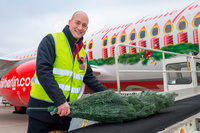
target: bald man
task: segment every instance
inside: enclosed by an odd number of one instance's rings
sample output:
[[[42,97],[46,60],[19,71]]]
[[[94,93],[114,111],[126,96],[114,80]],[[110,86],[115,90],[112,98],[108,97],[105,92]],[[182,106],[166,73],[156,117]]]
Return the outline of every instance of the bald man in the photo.
[[[51,131],[59,130],[63,132],[67,132],[69,128],[71,119],[68,115],[70,112],[70,108],[68,104],[69,101],[72,101],[77,99],[83,83],[91,89],[96,92],[107,90],[107,88],[98,81],[93,74],[92,70],[88,62],[86,53],[82,47],[83,45],[83,38],[88,28],[89,19],[87,14],[82,11],[76,11],[72,16],[68,23],[65,27],[62,32],[55,33],[49,34],[43,38],[39,45],[37,54],[36,65],[36,70],[35,74],[33,78],[32,85],[28,107],[46,107],[54,105],[58,108],[57,114],[51,116],[49,112],[41,111],[26,111],[29,116],[28,133],[47,133]]]

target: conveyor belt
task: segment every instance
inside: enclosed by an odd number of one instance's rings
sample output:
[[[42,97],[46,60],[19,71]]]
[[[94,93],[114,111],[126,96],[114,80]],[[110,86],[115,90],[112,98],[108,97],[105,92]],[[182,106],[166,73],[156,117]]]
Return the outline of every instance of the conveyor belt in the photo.
[[[68,133],[155,133],[159,131],[161,131],[170,126],[191,116],[196,114],[200,112],[200,95],[178,101],[175,102],[174,105],[168,108],[163,110],[158,114],[152,115],[145,118],[136,119],[128,122],[113,124],[96,124],[92,125],[82,128],[71,131]]]

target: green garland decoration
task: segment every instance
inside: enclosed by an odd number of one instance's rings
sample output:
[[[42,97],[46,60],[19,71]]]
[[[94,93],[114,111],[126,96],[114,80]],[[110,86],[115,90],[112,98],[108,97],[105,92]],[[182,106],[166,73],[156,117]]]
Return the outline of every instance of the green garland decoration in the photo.
[[[154,61],[152,62],[159,61],[162,59],[162,53],[151,51],[149,51],[151,54],[152,55],[147,58],[143,57],[145,56],[144,53],[146,51],[142,51],[138,53],[126,53],[122,55],[120,55],[118,59],[119,63],[123,64],[127,64],[132,65],[136,64],[141,61],[142,61],[141,64],[146,66],[150,59],[151,59]],[[160,50],[172,52],[183,54],[187,54],[194,51],[199,51],[199,46],[198,44],[186,43],[181,43],[174,45],[175,44],[171,44],[167,46],[163,46]],[[110,57],[103,59],[104,58],[94,59],[89,61],[89,64],[92,65],[100,66],[105,65],[111,65],[115,64],[115,60],[114,57]],[[173,57],[176,55],[169,54],[165,54],[165,58],[168,59]]]

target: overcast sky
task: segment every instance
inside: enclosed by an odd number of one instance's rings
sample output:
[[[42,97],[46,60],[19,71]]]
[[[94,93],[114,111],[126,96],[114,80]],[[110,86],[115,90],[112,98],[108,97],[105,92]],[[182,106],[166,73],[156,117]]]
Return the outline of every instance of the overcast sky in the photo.
[[[49,33],[57,32],[62,31],[63,27],[67,24],[72,15],[75,11],[80,10],[85,11],[88,15],[90,20],[89,23],[89,28],[87,34],[90,34],[98,29],[107,27],[130,22],[135,21],[149,14],[154,13],[160,14],[160,12],[165,12],[169,10],[175,9],[175,7],[185,4],[193,2],[195,0],[0,0],[0,54],[5,53],[18,51],[38,46],[42,38]]]

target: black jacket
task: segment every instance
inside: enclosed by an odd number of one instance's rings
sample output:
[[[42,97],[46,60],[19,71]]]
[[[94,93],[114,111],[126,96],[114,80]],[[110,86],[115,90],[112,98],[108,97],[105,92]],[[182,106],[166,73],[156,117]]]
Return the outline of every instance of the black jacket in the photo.
[[[62,90],[59,87],[52,74],[53,66],[56,56],[55,49],[55,45],[53,37],[50,33],[49,35],[45,36],[39,45],[37,53],[36,66],[36,70],[38,79],[40,83],[43,87],[50,98],[54,103],[55,106],[58,106],[66,102],[67,100],[63,94]],[[89,88],[96,92],[107,90],[107,88],[97,80],[95,76],[93,76],[93,72],[89,64],[88,62],[86,74],[85,75],[83,81]],[[43,121],[56,123],[63,120],[66,117],[60,117],[57,115],[51,116],[48,112],[32,111],[28,111],[27,109],[27,114],[32,117]],[[75,43],[80,43],[82,42],[83,38],[79,39],[78,42],[77,41],[72,35],[69,29],[68,24],[63,30],[64,33],[68,40],[71,47],[72,53],[74,52],[75,48]],[[28,107],[47,107],[53,105],[52,103],[46,102],[30,97],[28,105]]]

